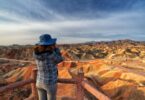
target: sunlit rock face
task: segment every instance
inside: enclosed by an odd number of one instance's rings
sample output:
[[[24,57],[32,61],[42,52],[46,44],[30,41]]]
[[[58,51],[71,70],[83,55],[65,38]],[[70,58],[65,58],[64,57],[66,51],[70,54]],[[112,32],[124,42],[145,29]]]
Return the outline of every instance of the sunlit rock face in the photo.
[[[83,67],[85,76],[94,86],[98,86],[99,85],[100,87],[104,92],[105,93],[113,99],[115,100],[119,100],[122,98],[127,100],[127,99],[131,100],[131,98],[139,98],[137,97],[144,98],[145,89],[144,87],[145,77],[131,73],[127,72],[125,72],[116,68],[115,66],[112,66],[105,64],[105,62],[101,60],[92,60],[94,61],[84,62],[63,62],[58,66],[59,72],[59,78],[68,78],[77,77],[76,73],[78,68]],[[8,73],[4,75],[6,82],[10,83],[22,80],[29,79],[32,69],[36,66],[27,66],[25,67],[16,69],[16,70],[11,71]],[[64,95],[71,96],[75,96],[75,91],[76,89],[74,85],[70,85],[58,84],[58,96],[66,96]],[[70,74],[68,70],[69,70],[73,73]],[[136,100],[138,99],[134,99]],[[144,99],[140,99],[142,100]]]
[[[98,89],[102,91],[108,96],[114,100],[144,100],[145,96],[145,78],[143,74],[141,74],[145,72],[145,67],[144,69],[145,63],[144,55],[145,49],[145,44],[143,43],[131,41],[117,41],[113,42],[103,42],[90,44],[81,44],[73,45],[68,46],[60,46],[62,55],[63,55],[65,59],[66,60],[58,65],[59,74],[59,78],[73,78],[77,77],[77,73],[79,68],[83,67],[84,75],[87,80]],[[28,63],[14,62],[5,60],[0,60],[1,66],[0,65],[1,77],[0,86],[4,86],[4,85],[23,80],[29,79],[33,68],[36,67],[35,62],[34,64]],[[76,89],[75,85],[58,84],[58,89],[57,94],[58,98],[65,97],[63,96],[68,96],[75,97],[76,93],[75,91]],[[20,89],[18,94],[15,90],[15,94],[9,97],[9,98],[12,97],[16,99],[14,100],[21,100],[18,98],[25,98],[29,96],[31,92],[30,88],[30,84]],[[22,52],[22,55],[31,55],[32,51],[31,49],[29,50],[28,51],[26,47],[25,49],[22,49],[26,52]],[[85,92],[86,97],[91,99],[94,97],[87,92]],[[8,96],[6,95],[2,95],[3,100],[7,100]],[[15,53],[14,55],[16,55],[11,58],[15,59],[21,59],[21,55],[20,58],[18,58]],[[120,66],[130,70],[123,70],[118,66]],[[6,54],[1,55],[1,57],[7,57],[8,59],[7,54]],[[24,56],[23,60],[30,56]],[[33,60],[33,58],[29,58],[29,60]],[[4,52],[2,48],[0,50]],[[92,56],[88,56],[88,55],[88,54]],[[22,47],[17,47],[20,48]]]

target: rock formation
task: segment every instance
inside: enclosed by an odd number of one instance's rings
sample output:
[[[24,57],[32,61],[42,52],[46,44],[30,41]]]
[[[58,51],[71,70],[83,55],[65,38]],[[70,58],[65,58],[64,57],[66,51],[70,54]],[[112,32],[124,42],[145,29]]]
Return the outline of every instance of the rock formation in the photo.
[[[65,61],[61,63],[58,65],[59,73],[59,77],[62,78],[69,78],[76,77],[77,70],[81,67],[83,67],[85,75],[85,79],[86,77],[90,83],[107,95],[113,100],[144,100],[145,96],[145,77],[143,73],[145,72],[145,43],[143,42],[137,42],[129,40],[119,40],[119,41],[88,43],[84,44],[68,45],[60,45],[59,47],[61,48],[62,54],[65,58]],[[29,79],[30,75],[32,71],[32,68],[36,67],[36,65],[30,63],[12,62],[8,60],[0,60],[1,65],[0,68],[0,77],[1,81],[0,82],[1,86],[2,86],[18,81]],[[32,57],[32,46],[19,46],[15,45],[17,46],[4,47],[0,47],[0,53],[1,51],[0,57],[3,58],[7,58],[25,60],[34,60]],[[60,97],[65,95],[74,97],[75,95],[75,91],[76,89],[74,85],[69,85],[59,84],[58,89],[58,96]],[[11,98],[13,97],[13,99],[18,100],[26,98],[30,93],[30,85],[29,85],[18,91],[22,91],[21,92],[13,94]],[[85,91],[87,99],[88,98],[92,98],[92,96],[86,92]],[[6,95],[2,95],[3,100],[7,98],[7,96]],[[22,93],[26,95],[18,94]],[[68,72],[71,71],[71,74]]]

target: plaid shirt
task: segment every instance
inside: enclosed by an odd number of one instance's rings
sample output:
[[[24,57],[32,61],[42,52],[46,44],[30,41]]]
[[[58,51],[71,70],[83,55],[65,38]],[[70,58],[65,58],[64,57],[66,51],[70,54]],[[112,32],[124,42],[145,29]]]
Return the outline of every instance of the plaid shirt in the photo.
[[[33,52],[33,56],[36,60],[37,68],[38,69],[37,76],[37,80],[36,82],[40,83],[49,84],[53,84],[57,82],[57,78],[58,74],[57,64],[61,62],[62,60],[63,62],[63,59],[60,53],[60,51],[57,47],[51,54],[49,52],[45,52],[40,54],[35,54],[37,53]]]

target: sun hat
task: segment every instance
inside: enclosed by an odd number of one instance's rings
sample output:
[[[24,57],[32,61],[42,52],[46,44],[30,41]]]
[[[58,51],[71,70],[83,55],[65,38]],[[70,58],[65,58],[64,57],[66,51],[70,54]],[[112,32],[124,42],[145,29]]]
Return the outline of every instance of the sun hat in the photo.
[[[50,34],[42,34],[41,36],[40,34],[39,41],[39,42],[35,44],[38,45],[50,45],[55,44],[57,39],[56,38],[52,38]]]

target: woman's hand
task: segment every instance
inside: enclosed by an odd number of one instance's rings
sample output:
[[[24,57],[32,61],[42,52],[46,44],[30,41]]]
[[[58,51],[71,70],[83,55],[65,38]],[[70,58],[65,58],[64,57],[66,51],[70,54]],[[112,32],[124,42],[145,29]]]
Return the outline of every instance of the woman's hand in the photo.
[[[51,45],[51,46],[46,47],[46,51],[54,51],[55,49],[55,45]]]

